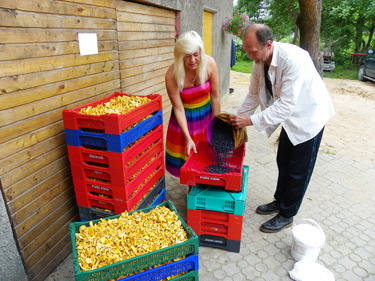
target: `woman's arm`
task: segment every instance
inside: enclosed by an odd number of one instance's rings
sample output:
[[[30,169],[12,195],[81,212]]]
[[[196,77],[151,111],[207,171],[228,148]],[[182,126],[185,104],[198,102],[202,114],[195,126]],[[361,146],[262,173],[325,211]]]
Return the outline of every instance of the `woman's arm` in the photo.
[[[208,76],[208,80],[210,80],[211,85],[210,96],[213,115],[220,113],[221,109],[221,104],[219,86],[219,78],[217,66],[215,60],[211,57],[206,55],[207,66]]]
[[[195,144],[190,135],[188,129],[187,122],[183,105],[173,73],[173,64],[168,70],[165,76],[165,82],[168,95],[172,105],[177,122],[184,136],[186,143],[186,150],[188,157],[192,148],[195,153],[196,152],[196,148]]]

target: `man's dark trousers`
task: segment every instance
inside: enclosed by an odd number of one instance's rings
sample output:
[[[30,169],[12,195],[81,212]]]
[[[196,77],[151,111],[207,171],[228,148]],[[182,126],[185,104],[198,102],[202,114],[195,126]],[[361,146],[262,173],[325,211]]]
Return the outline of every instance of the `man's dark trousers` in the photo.
[[[289,139],[283,127],[280,135],[277,156],[277,162],[279,173],[276,191],[273,197],[280,203],[280,214],[287,219],[296,215],[302,202],[305,193],[311,177],[316,160],[319,147],[323,134],[324,128],[313,138],[303,143],[294,146]]]

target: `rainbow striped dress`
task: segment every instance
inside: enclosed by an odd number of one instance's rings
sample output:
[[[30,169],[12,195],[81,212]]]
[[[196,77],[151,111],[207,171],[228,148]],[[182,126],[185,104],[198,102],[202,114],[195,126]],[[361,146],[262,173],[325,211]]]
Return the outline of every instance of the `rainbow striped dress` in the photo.
[[[205,86],[199,85],[183,89],[180,93],[181,98],[184,108],[189,132],[196,146],[199,140],[207,140],[205,130],[208,123],[212,116],[212,111],[210,95],[210,90],[211,86],[210,81],[206,81],[204,85]],[[180,177],[180,169],[187,160],[186,147],[186,143],[182,132],[177,122],[174,112],[172,107],[171,115],[167,131],[166,144],[166,169],[172,176]]]

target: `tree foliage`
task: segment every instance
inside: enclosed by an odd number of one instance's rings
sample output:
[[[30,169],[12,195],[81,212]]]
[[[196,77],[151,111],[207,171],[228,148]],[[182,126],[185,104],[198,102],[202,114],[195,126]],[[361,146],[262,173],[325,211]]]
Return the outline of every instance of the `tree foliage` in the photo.
[[[365,52],[370,48],[375,48],[374,32],[375,30],[375,0],[322,0],[322,4],[320,32],[320,44],[322,50],[335,52],[336,58],[344,57],[347,61],[350,52]],[[303,46],[303,42],[300,41],[307,30],[301,31],[299,24],[301,14],[301,3],[313,2],[317,2],[321,1],[313,0],[254,0],[250,1],[246,0],[238,0],[235,10],[247,13],[252,21],[269,25],[274,32],[275,40],[280,41],[288,37],[294,36],[291,43]],[[305,5],[302,9],[306,9]]]
[[[298,4],[298,0],[282,0],[278,1],[266,0],[255,0],[251,1],[245,0],[239,0],[235,7],[235,11],[247,13],[251,20],[258,23],[262,23],[268,25],[273,30],[276,42],[282,39],[287,37],[294,32],[296,26],[294,22],[298,15],[299,11]]]
[[[322,38],[328,45],[332,45],[333,49],[338,49],[343,47],[349,48],[353,43],[352,52],[366,52],[371,46],[375,28],[375,4],[373,0],[331,0],[324,3],[323,9],[322,24],[324,26],[322,29]]]
[[[319,43],[320,41],[321,4],[321,0],[263,0],[265,1],[257,0],[249,1],[243,0],[239,0],[235,9],[247,13],[256,22],[266,24],[271,27],[275,36],[275,40],[280,41],[280,38],[286,35],[294,34],[293,41],[294,45],[297,42],[298,34],[300,34],[300,46],[308,51],[318,71],[322,74],[323,70],[323,66]]]

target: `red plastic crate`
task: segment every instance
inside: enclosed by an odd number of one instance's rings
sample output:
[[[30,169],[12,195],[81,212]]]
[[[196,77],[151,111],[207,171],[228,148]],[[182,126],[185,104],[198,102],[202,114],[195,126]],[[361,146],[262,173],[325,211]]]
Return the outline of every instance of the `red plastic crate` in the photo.
[[[238,169],[239,172],[235,172],[223,174],[218,174],[205,172],[204,168],[214,163],[216,159],[214,152],[214,148],[206,141],[199,141],[197,145],[197,153],[192,153],[180,170],[180,183],[183,184],[193,186],[198,183],[202,184],[220,186],[224,187],[224,190],[241,191],[242,185],[243,161],[245,154],[245,143],[241,144],[238,148],[228,153],[225,159],[225,165]]]
[[[87,188],[88,185],[91,185],[91,187],[96,189],[101,188],[102,192],[98,192],[105,194],[104,192],[107,187],[111,191],[107,191],[110,192],[117,191],[122,191],[123,196],[118,197],[113,196],[118,202],[122,198],[128,198],[153,172],[161,170],[160,177],[165,177],[164,162],[164,155],[161,151],[160,155],[149,164],[133,179],[129,182],[123,182],[124,178],[124,174],[118,173],[113,173],[110,175],[114,181],[113,183],[100,182],[96,180],[92,180],[86,177],[78,177],[73,174],[73,181],[79,178],[84,180],[84,188]],[[73,187],[78,191],[77,189],[82,187],[79,185]],[[119,170],[110,170],[113,172],[122,172]],[[80,166],[80,164],[71,163],[72,166],[76,165]],[[83,169],[79,170],[82,172]],[[107,176],[109,174],[104,174]]]
[[[204,210],[188,209],[187,210],[187,220],[192,222],[201,223],[208,223],[221,224],[226,226],[230,228],[242,228],[243,222],[243,215],[236,215],[228,213],[222,212]]]
[[[108,198],[97,196],[87,192],[83,192],[75,191],[77,205],[87,208],[96,207],[102,208],[110,210],[115,214],[119,214],[125,211],[132,211],[133,207],[137,205],[148,192],[152,189],[154,184],[158,182],[160,178],[164,177],[164,164],[159,166],[155,174],[129,199],[127,194],[125,197],[120,197]],[[139,184],[133,188],[133,192],[139,185]],[[149,176],[152,172],[148,174]]]
[[[156,111],[162,110],[162,97],[158,94],[153,94],[141,97],[147,97],[152,100],[125,114],[117,115],[119,114],[109,114],[97,116],[93,115],[80,114],[79,111],[83,108],[90,106],[94,107],[100,104],[107,102],[111,99],[118,96],[136,96],[124,93],[116,92],[108,97],[74,109],[66,110],[62,112],[63,116],[64,128],[73,130],[84,129],[88,129],[99,130],[107,134],[112,134],[119,135],[128,127],[139,121],[143,118]]]
[[[202,210],[187,209],[187,224],[195,231],[197,235],[211,235],[220,236],[232,240],[241,240],[242,233],[243,219],[243,215],[237,215],[221,212]]]
[[[202,235],[209,235],[218,236],[231,240],[241,241],[242,232],[242,228],[231,228],[221,224],[209,223],[208,222],[202,223],[187,221],[187,225],[191,227],[195,233],[199,236]]]
[[[163,149],[163,125],[160,125],[149,134],[126,150],[121,153],[108,151],[102,151],[93,149],[89,149],[82,146],[79,147],[75,146],[68,145],[68,153],[70,162],[80,163],[84,163],[90,166],[97,167],[97,165],[104,165],[111,169],[123,170],[127,168],[126,165],[128,163],[141,153],[148,147],[153,143],[158,142],[151,149],[159,149],[161,152]]]
[[[163,200],[166,200],[165,185],[165,177],[161,177],[158,181],[156,185],[139,204],[134,210],[139,210],[149,206],[159,205]],[[78,205],[78,210],[81,221],[88,221],[107,217],[115,215],[114,213],[96,209],[92,207],[90,208],[83,207]],[[157,197],[154,201],[155,195]]]
[[[104,182],[119,186],[126,186],[129,184],[128,182],[135,174],[139,173],[135,178],[131,180],[130,184],[131,183],[138,180],[142,182],[145,179],[150,175],[152,171],[156,170],[156,167],[164,163],[164,151],[157,146],[155,148],[153,147],[137,159],[137,160],[124,170],[120,170],[102,167],[95,166],[91,166],[84,163],[83,164],[72,162],[71,163],[72,176],[78,178],[91,180],[93,179],[99,182]],[[151,159],[156,156],[156,158],[151,163],[147,164]]]
[[[124,202],[128,201],[129,196],[131,195],[138,186],[129,185],[125,187],[123,186],[118,186],[94,181],[83,179],[73,177],[74,190],[77,192],[88,194],[96,193],[112,197],[118,201]],[[158,170],[158,175],[163,175],[163,172]],[[130,192],[129,187],[134,190]]]

